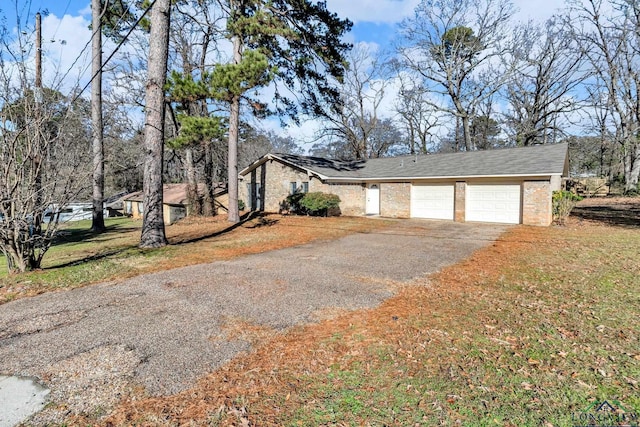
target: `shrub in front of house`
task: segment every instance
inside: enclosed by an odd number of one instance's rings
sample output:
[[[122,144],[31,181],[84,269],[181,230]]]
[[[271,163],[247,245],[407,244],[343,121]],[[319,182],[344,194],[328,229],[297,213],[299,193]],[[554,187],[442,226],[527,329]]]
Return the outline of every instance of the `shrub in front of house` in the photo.
[[[298,214],[299,215],[303,215],[307,214],[307,213],[300,203],[301,200],[305,195],[307,193],[297,192],[296,193],[290,194],[281,205],[281,211],[286,211],[292,213]]]
[[[554,191],[552,196],[553,206],[553,218],[556,223],[563,225],[570,214],[572,210],[579,201],[582,200],[582,197],[572,192],[564,190],[559,191]]]
[[[333,212],[339,212],[339,207],[340,199],[336,194],[317,192],[313,192],[309,193],[296,193],[288,196],[286,201],[289,206],[291,211],[300,214],[305,214],[315,216],[327,216]]]
[[[309,215],[318,216],[327,216],[329,212],[335,211],[339,207],[340,199],[337,195],[329,193],[315,192],[307,193],[300,199],[300,204],[306,211]]]

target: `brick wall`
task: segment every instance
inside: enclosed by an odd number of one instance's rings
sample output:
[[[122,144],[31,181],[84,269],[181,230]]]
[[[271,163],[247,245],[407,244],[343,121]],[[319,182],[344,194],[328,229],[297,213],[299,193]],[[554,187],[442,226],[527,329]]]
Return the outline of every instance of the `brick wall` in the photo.
[[[466,187],[467,183],[464,181],[460,181],[455,183],[454,192],[454,222],[466,222]]]
[[[318,190],[314,190],[338,195],[341,201],[340,204],[340,211],[342,215],[351,216],[360,216],[365,215],[365,186],[358,183],[343,183],[335,184],[322,184],[322,189]]]
[[[384,217],[403,218],[410,218],[411,183],[382,183],[380,186],[380,215]]]
[[[264,163],[243,177],[239,184],[239,199],[243,201],[249,210],[252,206],[252,202],[249,190],[249,186],[254,183],[260,183],[262,188],[261,194],[253,196],[262,198],[260,205],[265,212],[279,212],[283,203],[291,191],[291,183],[295,181],[296,187],[300,188],[304,183],[308,183],[309,192],[316,191],[323,191],[319,188],[323,185],[317,178],[308,176],[306,172],[301,170],[292,168],[284,165],[277,161],[269,160]]]
[[[239,184],[239,199],[245,202],[248,210],[251,206],[251,202],[248,187],[253,183],[261,183],[263,188],[262,203],[262,209],[267,212],[280,212],[282,204],[290,193],[292,181],[296,183],[297,187],[301,187],[304,182],[308,182],[308,191],[331,193],[338,195],[341,199],[340,210],[343,215],[357,216],[364,214],[364,187],[360,184],[325,184],[316,177],[308,176],[305,171],[296,169],[274,160],[268,160],[253,171],[243,177]]]
[[[524,181],[522,187],[522,223],[526,225],[547,226],[552,223],[552,211],[551,186],[549,181]]]

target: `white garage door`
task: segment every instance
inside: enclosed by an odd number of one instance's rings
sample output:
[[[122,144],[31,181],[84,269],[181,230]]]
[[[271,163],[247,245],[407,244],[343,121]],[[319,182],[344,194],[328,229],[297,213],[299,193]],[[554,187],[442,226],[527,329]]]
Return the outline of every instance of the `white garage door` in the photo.
[[[465,213],[466,221],[475,221],[520,224],[521,200],[521,188],[520,184],[469,184],[466,190],[466,211]]]
[[[454,220],[454,186],[451,184],[413,184],[411,192],[411,217],[418,218]]]

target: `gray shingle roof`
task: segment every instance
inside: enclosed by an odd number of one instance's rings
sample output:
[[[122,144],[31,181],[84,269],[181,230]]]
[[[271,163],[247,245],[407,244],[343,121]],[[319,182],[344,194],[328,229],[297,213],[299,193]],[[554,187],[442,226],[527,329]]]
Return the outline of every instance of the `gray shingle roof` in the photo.
[[[568,144],[552,144],[545,145],[482,151],[461,152],[373,159],[358,161],[347,161],[333,160],[316,157],[285,154],[274,154],[265,156],[265,158],[275,158],[298,168],[309,171],[325,179],[334,180],[374,180],[379,179],[485,177],[534,176],[562,175],[566,173],[566,165],[568,149]],[[240,172],[244,175],[262,162],[257,162]]]

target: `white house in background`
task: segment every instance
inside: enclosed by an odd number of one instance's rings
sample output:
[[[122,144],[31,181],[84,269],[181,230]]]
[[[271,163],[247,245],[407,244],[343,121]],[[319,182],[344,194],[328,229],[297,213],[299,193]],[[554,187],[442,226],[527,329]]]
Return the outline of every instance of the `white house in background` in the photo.
[[[55,204],[45,211],[44,222],[49,222],[57,212],[59,216],[57,221],[61,223],[67,222],[84,220],[88,220],[92,219],[92,213],[93,207],[92,203],[71,203],[60,208],[58,204]],[[104,212],[105,218],[108,215],[106,209]]]

